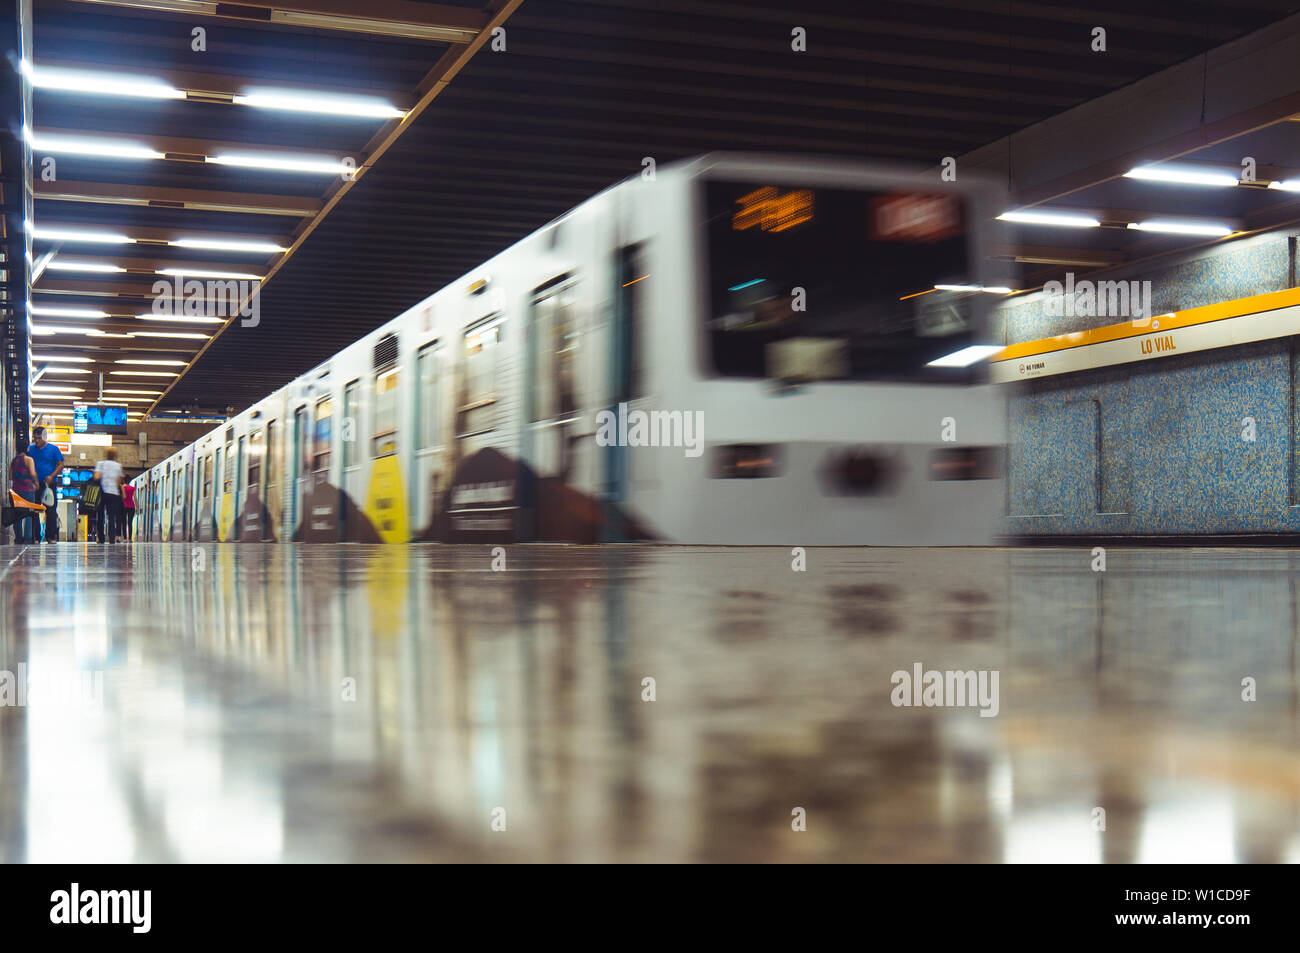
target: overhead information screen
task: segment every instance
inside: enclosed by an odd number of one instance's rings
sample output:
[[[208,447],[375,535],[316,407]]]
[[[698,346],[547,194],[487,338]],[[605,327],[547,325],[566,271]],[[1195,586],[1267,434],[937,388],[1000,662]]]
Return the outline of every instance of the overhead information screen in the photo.
[[[127,434],[127,408],[103,405],[74,405],[74,433],[123,435]]]

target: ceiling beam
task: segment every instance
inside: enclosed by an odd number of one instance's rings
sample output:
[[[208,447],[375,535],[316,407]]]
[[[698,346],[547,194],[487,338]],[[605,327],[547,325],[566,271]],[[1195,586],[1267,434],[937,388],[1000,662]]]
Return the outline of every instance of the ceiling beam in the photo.
[[[256,264],[222,261],[133,257],[110,254],[70,254],[56,256],[55,262],[65,259],[78,260],[90,260],[94,263],[124,268],[127,272],[85,273],[49,268],[40,276],[47,281],[59,282],[66,278],[94,282],[141,275],[154,276],[161,269],[187,269],[206,272],[227,272],[254,275],[261,279],[267,270],[266,266]],[[169,275],[158,275],[163,279],[169,279]],[[113,246],[115,251],[122,246]]]
[[[169,187],[152,185],[137,185],[82,181],[38,181],[33,182],[35,197],[39,200],[78,202],[97,204],[145,206],[300,217],[309,217],[319,211],[323,203],[318,198]]]
[[[36,64],[36,70],[47,67],[91,73],[119,74],[156,79],[186,93],[190,98],[203,101],[228,101],[252,88],[270,87],[278,90],[323,96],[356,96],[360,94],[380,97],[396,108],[405,111],[415,101],[409,90],[398,90],[387,84],[376,85],[372,79],[362,76],[344,86],[330,87],[315,83],[269,80],[263,77],[142,67],[134,63],[108,63],[55,56],[41,58]]]
[[[201,157],[235,153],[271,157],[291,156],[311,159],[335,161],[343,157],[336,151],[302,147],[141,134],[119,134],[49,126],[34,131],[38,144],[42,136],[62,136],[93,141],[98,140],[108,143],[130,141],[164,154],[166,158],[181,161],[203,161]],[[359,167],[367,160],[363,154],[352,156]],[[48,152],[37,145],[32,148],[33,155],[44,155]]]
[[[468,44],[474,41],[486,27],[487,16],[478,10],[407,0],[274,0],[262,5],[243,2],[213,2],[209,0],[77,0],[83,3],[165,13],[196,15],[283,25],[291,27],[327,29],[434,41],[455,44]]]

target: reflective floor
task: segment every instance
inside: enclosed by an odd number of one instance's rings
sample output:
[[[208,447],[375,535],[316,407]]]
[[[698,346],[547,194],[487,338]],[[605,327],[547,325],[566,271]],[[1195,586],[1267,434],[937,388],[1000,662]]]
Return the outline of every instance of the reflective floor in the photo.
[[[0,546],[0,859],[7,862],[238,861],[1300,861],[1300,678],[1297,673],[1299,555],[1276,550],[1112,550],[1102,573],[1087,550],[808,550],[806,571],[793,571],[789,549],[507,547],[495,570],[488,547],[238,546]],[[996,717],[971,697],[909,695],[892,676],[920,670],[997,672]]]

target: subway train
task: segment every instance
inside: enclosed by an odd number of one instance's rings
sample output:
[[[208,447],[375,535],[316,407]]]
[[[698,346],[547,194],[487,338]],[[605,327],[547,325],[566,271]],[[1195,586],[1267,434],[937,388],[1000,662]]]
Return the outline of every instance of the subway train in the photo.
[[[714,154],[657,168],[651,164],[545,226],[137,477],[137,539],[239,542],[657,542],[691,544],[857,545],[981,545],[992,541],[1004,503],[1005,406],[978,359],[987,343],[983,224],[1000,210],[988,184],[844,161]]]

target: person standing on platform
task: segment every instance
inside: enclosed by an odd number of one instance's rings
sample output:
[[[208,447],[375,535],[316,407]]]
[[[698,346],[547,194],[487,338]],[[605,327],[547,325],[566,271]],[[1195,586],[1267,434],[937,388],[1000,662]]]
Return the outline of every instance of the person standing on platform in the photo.
[[[102,516],[100,524],[100,542],[109,542],[116,543],[123,534],[123,524],[125,513],[122,497],[123,469],[116,459],[118,455],[116,448],[109,447],[106,453],[106,458],[97,464],[94,473],[95,478],[100,480],[102,492]]]
[[[59,522],[57,512],[57,478],[63,467],[64,457],[57,447],[47,441],[45,428],[39,426],[33,429],[33,442],[27,449],[27,455],[34,461],[39,492],[43,495],[45,488],[49,487],[54,498],[53,505],[46,506],[45,531],[45,542],[52,544],[58,541]]]
[[[125,530],[124,537],[127,542],[133,542],[133,535],[135,511],[135,487],[129,483],[124,483],[122,487],[125,516]]]
[[[11,463],[10,474],[12,489],[24,499],[33,503],[39,503],[39,486],[34,462],[27,454],[20,450]],[[28,511],[28,515],[19,520],[14,527],[16,543],[36,543],[39,534],[38,517],[36,511]]]

